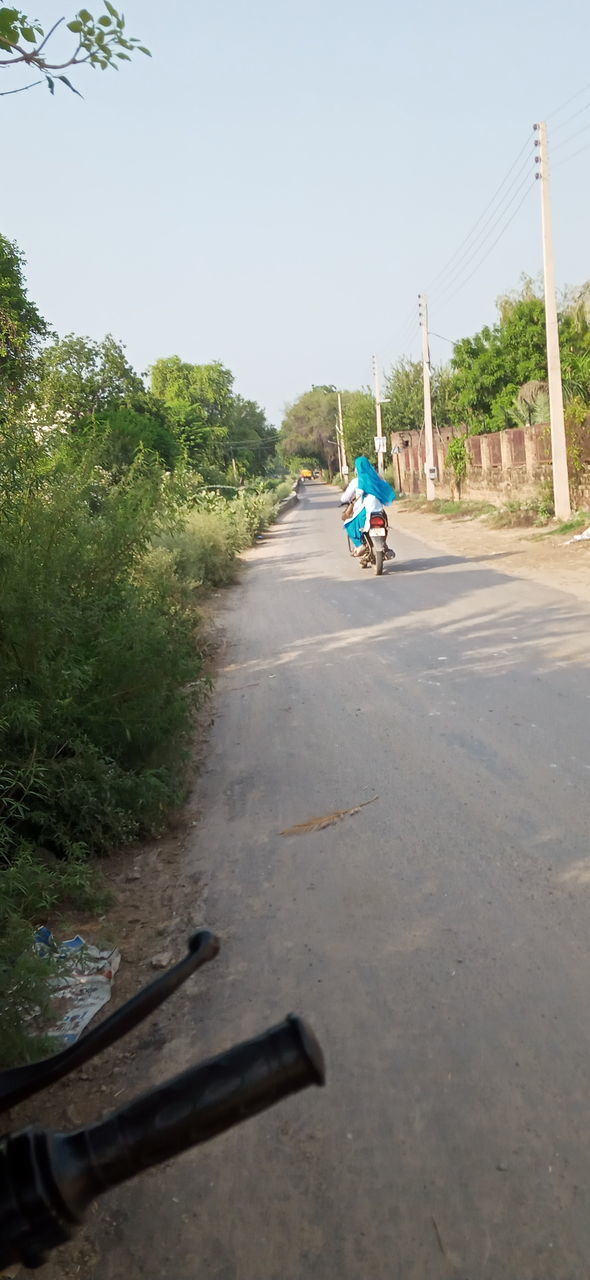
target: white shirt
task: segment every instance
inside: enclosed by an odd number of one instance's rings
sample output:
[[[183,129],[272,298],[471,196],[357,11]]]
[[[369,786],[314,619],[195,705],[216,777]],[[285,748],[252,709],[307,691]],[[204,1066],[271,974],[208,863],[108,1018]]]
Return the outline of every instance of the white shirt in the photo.
[[[357,515],[364,507],[366,515],[363,531],[368,531],[370,527],[370,517],[373,513],[383,511],[383,505],[377,498],[370,494],[365,494],[358,486],[358,482],[355,476],[345,490],[341,497],[341,504],[344,505],[354,501],[353,512],[353,517]]]

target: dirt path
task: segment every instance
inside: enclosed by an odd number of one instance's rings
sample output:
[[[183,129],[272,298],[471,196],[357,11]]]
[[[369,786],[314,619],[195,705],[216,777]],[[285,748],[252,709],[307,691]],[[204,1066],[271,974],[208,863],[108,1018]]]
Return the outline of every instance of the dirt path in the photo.
[[[426,540],[432,545],[464,556],[477,558],[483,555],[496,555],[502,559],[502,571],[510,575],[520,576],[570,592],[580,600],[590,602],[590,541],[566,545],[567,539],[573,535],[560,536],[544,534],[540,529],[490,528],[483,519],[468,517],[452,519],[439,515],[430,515],[424,511],[416,511],[402,502],[392,508],[392,531],[398,529]]]

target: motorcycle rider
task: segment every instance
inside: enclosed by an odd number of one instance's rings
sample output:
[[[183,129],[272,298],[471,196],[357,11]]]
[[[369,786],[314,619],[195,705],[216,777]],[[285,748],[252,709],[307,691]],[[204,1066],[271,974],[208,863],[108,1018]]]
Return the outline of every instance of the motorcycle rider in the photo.
[[[370,555],[362,534],[370,530],[370,518],[373,513],[383,511],[384,506],[394,501],[397,495],[391,485],[381,477],[365,455],[355,458],[355,474],[342,495],[340,502],[342,506],[353,504],[352,515],[344,521],[344,530],[355,546],[355,555],[360,559],[362,567],[367,567],[370,562]],[[386,544],[384,553],[387,559],[393,558],[395,554]]]

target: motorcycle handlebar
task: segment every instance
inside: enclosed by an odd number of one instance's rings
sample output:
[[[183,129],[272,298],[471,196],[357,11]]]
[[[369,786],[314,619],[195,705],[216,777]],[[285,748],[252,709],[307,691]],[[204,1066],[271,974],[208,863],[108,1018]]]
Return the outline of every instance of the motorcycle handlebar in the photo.
[[[319,1044],[303,1020],[291,1015],[282,1023],[259,1036],[195,1066],[124,1107],[103,1121],[66,1135],[31,1129],[5,1138],[0,1145],[0,1268],[18,1260],[32,1267],[44,1261],[48,1251],[69,1238],[89,1203],[103,1192],[149,1168],[211,1138],[276,1103],[283,1098],[313,1084],[322,1085],[325,1077],[323,1057]]]

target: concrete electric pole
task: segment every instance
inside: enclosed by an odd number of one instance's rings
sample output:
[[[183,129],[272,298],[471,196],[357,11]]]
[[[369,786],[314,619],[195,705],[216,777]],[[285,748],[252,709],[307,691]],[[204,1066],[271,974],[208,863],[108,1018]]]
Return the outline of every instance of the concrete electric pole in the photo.
[[[429,501],[434,500],[435,496],[434,473],[434,452],[431,399],[431,378],[428,327],[428,313],[426,296],[422,293],[419,297],[419,313],[422,336],[423,390],[424,398],[425,451],[426,455],[425,467],[426,489],[426,496]]]
[[[380,394],[379,373],[377,357],[373,354],[372,361],[374,380],[375,396],[376,435],[375,442],[375,446],[377,454],[378,470],[381,476],[384,472],[384,455],[381,412],[381,401]]]
[[[539,165],[536,175],[541,184],[542,227],[546,333],[553,481],[555,513],[558,518],[565,521],[571,516],[571,509],[564,414],[555,283],[552,219],[548,154],[547,127],[545,122],[534,125],[536,133],[535,146],[538,150],[535,162]]]
[[[346,454],[343,429],[343,420],[341,392],[337,391],[338,418],[337,423],[337,438],[339,441],[339,449],[341,456],[341,474],[348,478],[349,471]]]

